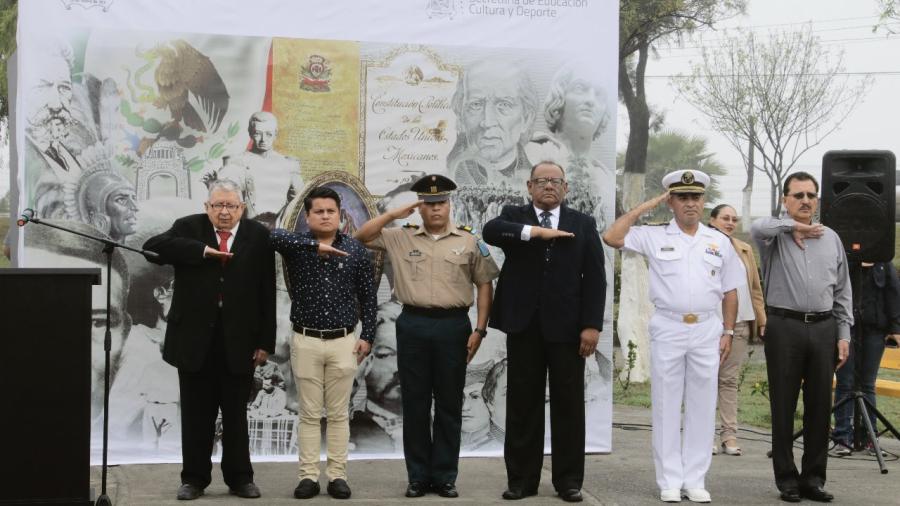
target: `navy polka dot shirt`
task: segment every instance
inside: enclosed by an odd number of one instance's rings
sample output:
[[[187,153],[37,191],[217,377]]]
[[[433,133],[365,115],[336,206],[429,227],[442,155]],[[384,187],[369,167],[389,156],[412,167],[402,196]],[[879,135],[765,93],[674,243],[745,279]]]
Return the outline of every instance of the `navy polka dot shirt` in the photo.
[[[295,325],[321,330],[355,327],[358,321],[363,321],[361,338],[371,343],[374,338],[376,315],[376,288],[374,284],[374,272],[369,253],[362,243],[345,234],[338,232],[332,246],[348,253],[345,257],[332,256],[320,257],[317,252],[318,242],[311,232],[293,233],[283,229],[275,229],[270,236],[274,250],[282,255],[287,271],[292,303],[290,319]]]

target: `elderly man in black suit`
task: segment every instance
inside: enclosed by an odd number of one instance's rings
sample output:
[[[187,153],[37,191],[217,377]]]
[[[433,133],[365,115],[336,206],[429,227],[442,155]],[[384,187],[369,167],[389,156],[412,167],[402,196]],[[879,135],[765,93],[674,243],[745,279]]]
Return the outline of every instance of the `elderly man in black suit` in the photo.
[[[602,328],[606,287],[603,250],[594,218],[562,205],[568,188],[563,168],[554,162],[541,162],[533,167],[526,185],[532,201],[523,206],[504,206],[500,216],[485,224],[483,233],[486,242],[503,249],[505,257],[493,305],[490,326],[507,333],[508,381],[506,432],[504,451],[509,486],[503,495],[504,499],[517,500],[537,493],[543,460],[545,382],[549,372],[553,485],[560,497],[567,502],[580,502],[584,470],[585,421],[584,400],[584,359],[594,354]]]
[[[143,247],[160,255],[156,262],[175,266],[175,285],[162,358],[178,369],[181,403],[183,469],[177,497],[181,500],[197,499],[211,480],[211,456],[217,413],[221,408],[223,429],[222,473],[231,493],[247,499],[259,497],[261,492],[253,482],[253,471],[250,462],[247,417],[246,410],[255,366],[265,363],[275,344],[275,287],[274,254],[269,241],[269,231],[264,225],[242,217],[244,208],[239,188],[233,181],[221,180],[210,185],[205,214],[196,214],[178,219],[169,230],[148,240]]]

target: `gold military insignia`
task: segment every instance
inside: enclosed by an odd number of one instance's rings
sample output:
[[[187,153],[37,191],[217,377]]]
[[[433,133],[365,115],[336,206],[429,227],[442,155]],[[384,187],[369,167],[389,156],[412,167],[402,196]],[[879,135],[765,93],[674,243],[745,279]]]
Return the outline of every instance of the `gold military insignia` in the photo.
[[[437,193],[437,187],[436,185],[432,185],[430,188],[431,193]]]
[[[403,228],[407,228],[416,230],[420,227],[418,225],[411,223],[407,223],[403,225]]]
[[[694,183],[695,179],[693,173],[690,171],[686,171],[682,174],[681,181],[683,184],[690,185]]]

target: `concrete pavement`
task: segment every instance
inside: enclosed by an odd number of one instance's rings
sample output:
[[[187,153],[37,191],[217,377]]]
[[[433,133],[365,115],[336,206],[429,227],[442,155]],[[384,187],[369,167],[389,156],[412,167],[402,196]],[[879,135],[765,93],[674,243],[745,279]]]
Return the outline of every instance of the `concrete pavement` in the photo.
[[[649,431],[650,413],[647,409],[614,406],[613,454],[587,456],[584,489],[585,504],[660,505],[655,482]],[[354,494],[349,502],[381,505],[396,504],[511,504],[500,497],[507,482],[502,458],[466,458],[461,461],[457,485],[461,495],[458,499],[444,499],[431,493],[420,499],[407,499],[403,495],[407,483],[403,460],[353,461],[349,463],[349,480]],[[771,463],[765,454],[769,446],[768,435],[742,431],[740,435],[744,456],[715,455],[706,483],[715,504],[781,504],[772,477]],[[900,463],[893,459],[887,463],[889,474],[880,474],[874,457],[862,454],[847,458],[830,458],[826,488],[836,496],[835,504],[897,505],[900,495],[897,478],[900,473]],[[179,483],[180,464],[157,464],[153,465],[123,465],[110,468],[108,479],[108,492],[115,505],[184,505],[174,497]],[[213,472],[213,481],[203,497],[194,502],[198,505],[269,504],[316,504],[336,501],[325,494],[325,477],[320,478],[323,494],[309,501],[294,500],[292,493],[297,483],[297,463],[254,463],[255,480],[264,495],[259,500],[243,500],[229,495],[217,465]],[[550,457],[545,462],[539,495],[519,502],[522,506],[542,504],[557,505],[565,504],[556,497],[550,481]],[[900,441],[883,439],[885,449],[900,455]],[[92,468],[92,485],[99,494],[100,468]],[[799,449],[794,452],[799,461]]]

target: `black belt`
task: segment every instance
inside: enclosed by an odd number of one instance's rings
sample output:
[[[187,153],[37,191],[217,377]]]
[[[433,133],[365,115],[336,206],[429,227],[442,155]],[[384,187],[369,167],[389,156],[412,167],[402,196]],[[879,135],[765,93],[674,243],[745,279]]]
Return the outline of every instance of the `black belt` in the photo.
[[[766,313],[799,320],[803,321],[805,323],[812,323],[822,321],[830,318],[834,315],[831,311],[819,312],[801,312],[775,307],[766,307]]]
[[[420,307],[404,304],[403,307],[403,311],[406,312],[423,316],[438,318],[443,318],[464,315],[468,313],[469,307],[443,308],[432,308]]]
[[[293,328],[294,332],[308,336],[326,340],[344,337],[354,331],[356,327],[349,327],[336,329],[320,330],[309,328],[307,328],[293,323]]]

